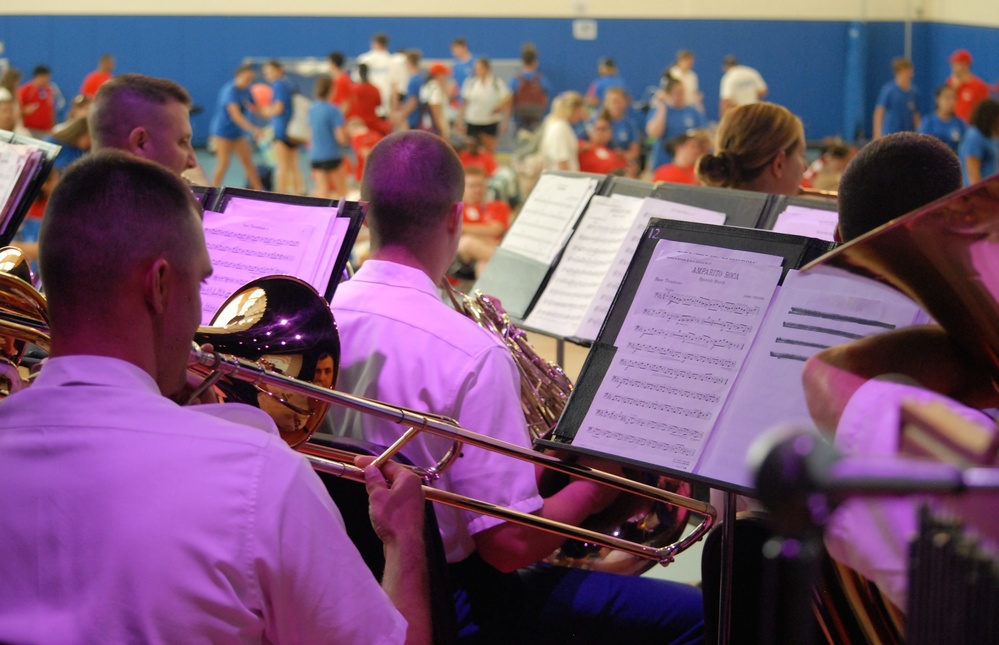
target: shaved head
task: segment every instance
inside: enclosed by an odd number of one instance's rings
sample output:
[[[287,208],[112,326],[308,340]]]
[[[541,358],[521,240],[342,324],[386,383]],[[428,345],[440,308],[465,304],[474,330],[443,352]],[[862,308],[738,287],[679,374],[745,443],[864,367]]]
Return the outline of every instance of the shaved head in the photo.
[[[423,243],[428,232],[445,218],[452,206],[461,201],[464,190],[464,171],[458,156],[450,145],[441,138],[427,132],[414,130],[391,134],[377,143],[366,160],[361,187],[361,198],[369,202],[368,218],[374,244],[378,246],[396,245],[416,247]]]

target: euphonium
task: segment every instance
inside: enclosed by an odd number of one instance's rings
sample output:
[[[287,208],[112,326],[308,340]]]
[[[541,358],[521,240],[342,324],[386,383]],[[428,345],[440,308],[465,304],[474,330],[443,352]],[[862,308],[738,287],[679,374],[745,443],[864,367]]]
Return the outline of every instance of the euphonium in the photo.
[[[455,309],[462,313],[499,338],[510,352],[521,376],[521,405],[533,439],[545,438],[554,427],[562,413],[572,389],[572,383],[561,367],[539,356],[529,342],[524,331],[514,324],[497,299],[477,291],[470,295],[459,292],[445,279],[442,284]],[[660,546],[672,543],[680,538],[690,516],[689,509],[677,505],[652,502],[647,498],[624,494],[609,509],[584,521],[584,526],[626,537],[637,542]],[[638,574],[648,569],[653,562],[584,542],[568,541],[547,559],[554,564],[625,574]],[[628,477],[688,498],[692,489],[689,483],[628,468],[624,471]],[[542,495],[550,495],[566,483],[564,477],[559,481],[546,472],[539,485]]]

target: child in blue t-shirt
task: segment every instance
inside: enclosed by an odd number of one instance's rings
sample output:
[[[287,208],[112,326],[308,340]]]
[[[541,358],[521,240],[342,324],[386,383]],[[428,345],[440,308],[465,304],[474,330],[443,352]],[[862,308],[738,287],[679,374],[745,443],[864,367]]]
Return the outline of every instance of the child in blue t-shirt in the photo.
[[[958,150],[966,185],[974,184],[999,172],[999,101],[991,99],[984,99],[975,106],[970,115],[969,124]]]
[[[894,80],[884,85],[880,91],[873,117],[873,135],[875,139],[891,133],[905,131],[916,131],[921,123],[917,105],[918,91],[912,84],[914,69],[912,63],[904,58],[895,58],[892,62]]]
[[[956,153],[967,127],[963,121],[955,116],[954,111],[956,96],[954,88],[948,85],[943,85],[935,91],[935,112],[922,119],[918,132],[936,137],[943,141]]]
[[[311,145],[309,155],[314,186],[312,194],[318,197],[333,199],[338,199],[347,193],[347,169],[344,163],[341,147],[347,144],[344,116],[339,108],[328,100],[332,89],[332,80],[327,76],[321,76],[316,80],[315,95],[316,99],[309,108],[308,117],[311,134]]]

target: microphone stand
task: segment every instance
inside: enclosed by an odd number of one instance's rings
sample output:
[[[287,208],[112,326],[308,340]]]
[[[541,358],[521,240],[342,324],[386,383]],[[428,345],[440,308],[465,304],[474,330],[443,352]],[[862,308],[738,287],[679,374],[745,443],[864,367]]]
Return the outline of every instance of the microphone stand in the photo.
[[[823,530],[833,510],[849,497],[922,494],[958,494],[968,490],[999,491],[999,468],[961,468],[947,463],[898,459],[843,457],[826,441],[813,431],[799,430],[790,434],[784,432],[763,437],[751,452],[760,456],[756,472],[756,489],[759,498],[770,511],[776,534],[763,548],[769,574],[765,575],[761,643],[808,645],[816,642],[815,625],[810,606],[822,545]]]

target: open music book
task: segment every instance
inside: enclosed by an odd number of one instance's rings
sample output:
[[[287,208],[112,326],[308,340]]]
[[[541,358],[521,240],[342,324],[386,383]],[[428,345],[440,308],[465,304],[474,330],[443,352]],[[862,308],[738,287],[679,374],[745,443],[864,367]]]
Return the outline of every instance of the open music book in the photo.
[[[618,195],[608,197],[594,196],[567,245],[558,264],[524,322],[524,327],[558,337],[577,338],[589,343],[595,339],[646,227],[652,218],[663,218],[723,225],[726,215],[713,211],[651,198],[642,199]]]
[[[745,462],[748,448],[764,431],[781,423],[809,418],[800,377],[804,361],[822,348],[924,320],[922,312],[909,299],[885,285],[838,271],[802,274],[795,269],[831,247],[816,240],[762,231],[654,220],[650,222],[604,326],[587,359],[551,444],[665,471],[693,475],[717,487],[752,494],[752,476]]]
[[[226,299],[243,285],[254,279],[270,275],[290,275],[304,280],[329,300],[345,266],[363,218],[364,209],[356,203],[344,203],[342,209],[326,200],[312,200],[287,196],[287,201],[280,201],[281,196],[225,189],[213,206],[216,210],[205,209],[204,226],[206,241],[214,272],[202,286],[202,322],[207,325]]]
[[[500,299],[505,310],[514,318],[521,319],[527,314],[541,286],[565,245],[591,198],[600,186],[601,177],[582,174],[571,176],[555,173],[546,173],[541,176],[474,288]]]

